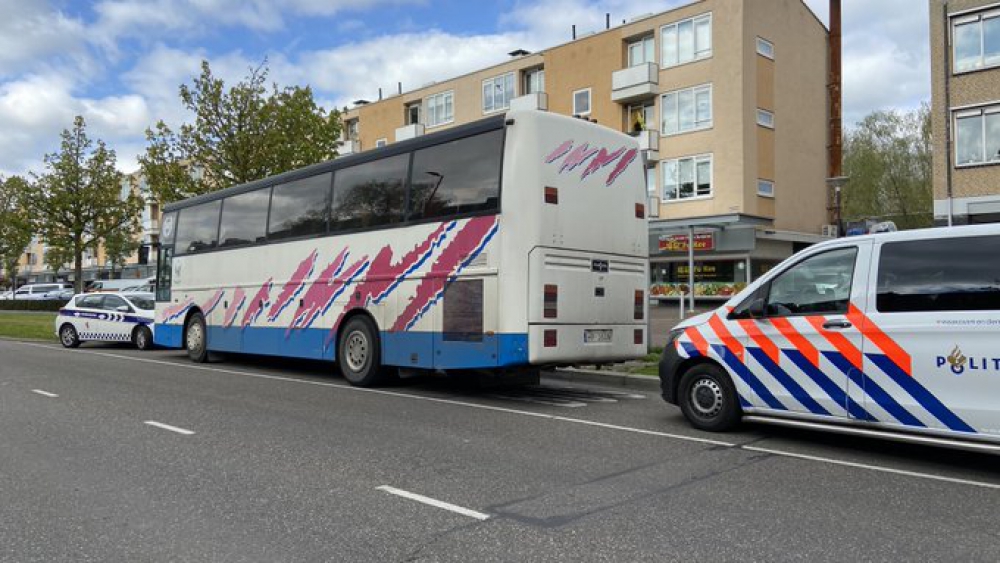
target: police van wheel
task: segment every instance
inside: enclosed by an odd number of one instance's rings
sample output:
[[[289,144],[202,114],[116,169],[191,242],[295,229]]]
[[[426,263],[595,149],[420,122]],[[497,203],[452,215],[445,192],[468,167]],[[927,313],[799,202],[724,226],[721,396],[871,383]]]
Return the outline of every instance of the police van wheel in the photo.
[[[207,340],[207,332],[204,317],[200,312],[195,312],[188,320],[185,332],[185,345],[187,349],[189,358],[196,363],[204,363],[208,361]]]
[[[361,387],[372,387],[383,383],[387,380],[386,373],[381,364],[381,354],[379,336],[373,324],[367,317],[357,316],[346,322],[340,332],[337,351],[337,360],[340,371],[344,377],[351,385]]]
[[[152,334],[148,327],[144,326],[137,326],[133,332],[132,341],[138,350],[148,350],[152,348]]]
[[[59,335],[61,344],[67,348],[75,348],[79,346],[80,342],[77,331],[75,329],[71,324],[64,324],[60,329]]]
[[[699,364],[688,370],[681,379],[679,392],[680,406],[684,415],[695,428],[710,431],[724,431],[735,427],[739,422],[742,414],[736,391],[730,379],[722,369],[717,366],[709,364]]]

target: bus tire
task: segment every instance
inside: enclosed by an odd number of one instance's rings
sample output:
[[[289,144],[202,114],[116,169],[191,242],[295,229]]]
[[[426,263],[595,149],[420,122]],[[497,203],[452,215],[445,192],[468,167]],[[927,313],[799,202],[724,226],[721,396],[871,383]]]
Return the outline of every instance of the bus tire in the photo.
[[[132,335],[132,341],[136,348],[143,351],[151,349],[153,345],[152,333],[148,327],[140,325],[135,328]]]
[[[719,432],[732,429],[740,422],[742,412],[736,390],[730,378],[720,367],[706,362],[692,367],[681,377],[678,398],[682,412],[694,427],[706,431]]]
[[[72,324],[67,323],[60,326],[59,338],[62,345],[67,348],[77,348],[80,344],[80,340],[77,332],[75,328]]]
[[[202,312],[194,312],[188,319],[185,330],[185,346],[188,352],[189,359],[197,363],[204,363],[208,361],[209,357],[207,346],[207,333],[205,320]]]
[[[379,335],[373,323],[366,316],[360,315],[350,319],[345,323],[340,331],[337,350],[337,362],[342,375],[351,385],[361,387],[370,387],[384,383],[387,378],[381,363],[381,355]]]

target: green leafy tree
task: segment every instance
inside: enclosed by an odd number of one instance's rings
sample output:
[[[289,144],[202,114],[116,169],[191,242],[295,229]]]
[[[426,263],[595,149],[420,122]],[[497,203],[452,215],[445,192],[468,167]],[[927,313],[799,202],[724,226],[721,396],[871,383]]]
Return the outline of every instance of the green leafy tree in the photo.
[[[111,277],[114,278],[117,271],[122,269],[127,259],[138,249],[141,244],[139,240],[133,234],[139,231],[138,216],[133,217],[134,224],[129,226],[127,229],[112,232],[103,239],[103,245],[106,262],[111,266]]]
[[[45,266],[52,271],[55,276],[65,269],[66,265],[72,262],[73,258],[69,248],[50,247],[45,251],[44,260]]]
[[[933,219],[933,197],[931,179],[931,135],[929,107],[925,103],[919,108],[907,113],[880,110],[868,115],[845,137],[844,170],[849,180],[842,193],[843,218],[847,221],[861,220],[869,218],[894,221],[900,229],[931,226]]]
[[[26,197],[29,187],[27,182],[21,177],[15,176],[8,179],[0,178],[0,265],[4,270],[9,282],[13,287],[18,271],[18,263],[31,241],[33,229],[25,208]]]
[[[208,62],[203,60],[201,75],[193,80],[193,85],[180,85],[180,100],[194,116],[194,123],[173,127],[161,121],[146,132],[148,144],[146,153],[140,157],[140,165],[154,197],[163,204],[335,158],[341,130],[341,116],[338,110],[327,111],[316,104],[310,87],[268,87],[266,61],[258,67],[250,70],[246,77],[230,88],[213,75]]]
[[[118,233],[127,236],[135,236],[136,219],[143,206],[143,199],[132,191],[122,194],[122,175],[116,169],[116,155],[101,140],[93,141],[87,136],[85,121],[81,116],[76,116],[72,130],[63,130],[60,151],[44,156],[46,171],[36,178],[31,188],[29,199],[39,234],[51,248],[70,253],[73,258],[76,292],[83,290],[83,254],[86,249],[95,247],[109,236]]]

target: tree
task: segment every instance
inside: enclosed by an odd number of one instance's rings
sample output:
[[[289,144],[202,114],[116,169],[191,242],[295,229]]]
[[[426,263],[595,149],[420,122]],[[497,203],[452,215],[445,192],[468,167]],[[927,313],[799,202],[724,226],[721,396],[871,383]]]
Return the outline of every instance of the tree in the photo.
[[[45,251],[44,260],[45,266],[52,271],[54,276],[58,276],[59,272],[63,270],[67,265],[74,260],[69,248],[50,247]]]
[[[194,123],[174,128],[161,121],[146,132],[148,144],[146,153],[139,158],[141,168],[154,197],[163,204],[236,184],[247,182],[334,158],[341,131],[340,113],[336,110],[327,111],[317,105],[310,87],[266,87],[268,71],[265,60],[259,67],[250,70],[245,78],[230,88],[213,75],[207,61],[202,62],[201,75],[193,80],[193,85],[180,85],[180,98],[184,106],[194,114]]]
[[[33,231],[25,207],[25,203],[29,184],[21,177],[15,176],[8,179],[0,178],[0,264],[13,286],[16,280],[19,258],[24,254],[31,241]]]
[[[46,172],[36,178],[29,191],[29,199],[39,234],[48,245],[59,252],[68,252],[73,258],[76,292],[83,290],[82,260],[85,249],[94,248],[108,237],[117,233],[127,236],[135,236],[136,219],[143,206],[142,198],[130,190],[122,194],[122,174],[116,170],[116,155],[101,140],[93,141],[87,136],[85,121],[81,116],[76,116],[72,130],[63,130],[60,151],[44,157]]]
[[[115,231],[104,238],[103,245],[106,261],[111,267],[111,277],[114,278],[117,271],[123,267],[127,258],[137,250],[141,244],[139,240],[131,234],[137,232],[139,228],[137,215],[132,219],[136,224],[123,231]]]
[[[844,170],[849,180],[842,193],[843,216],[848,220],[859,220],[870,218],[894,221],[902,229],[931,226],[933,219],[933,197],[931,179],[931,141],[930,112],[927,103],[919,108],[907,113],[881,110],[876,111],[866,117],[845,137]]]

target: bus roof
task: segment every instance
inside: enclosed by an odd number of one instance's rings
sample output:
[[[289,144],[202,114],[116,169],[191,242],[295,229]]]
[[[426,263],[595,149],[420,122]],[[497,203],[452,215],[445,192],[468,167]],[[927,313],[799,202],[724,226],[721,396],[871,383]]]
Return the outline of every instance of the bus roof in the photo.
[[[327,161],[246,183],[233,186],[165,205],[162,211],[165,213],[243,193],[267,186],[296,180],[302,178],[404,153],[418,149],[451,141],[460,138],[503,128],[506,121],[506,115],[497,115],[459,126],[394,143],[390,145]]]

